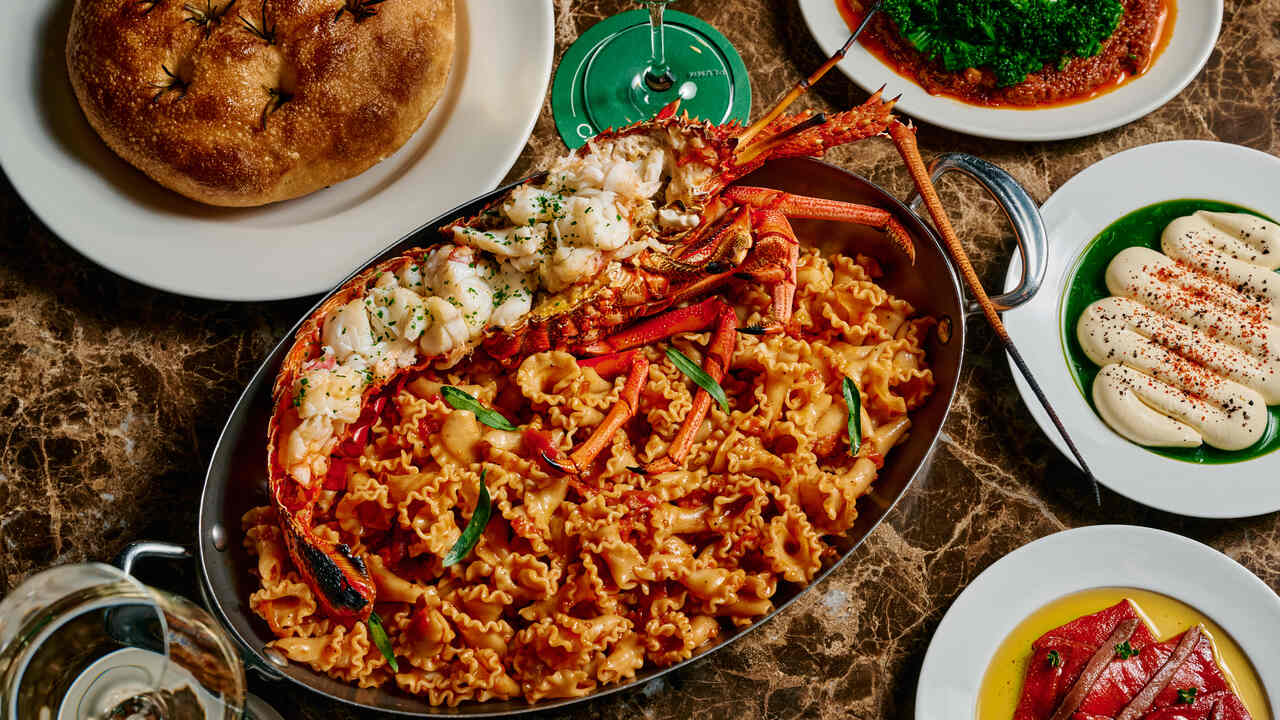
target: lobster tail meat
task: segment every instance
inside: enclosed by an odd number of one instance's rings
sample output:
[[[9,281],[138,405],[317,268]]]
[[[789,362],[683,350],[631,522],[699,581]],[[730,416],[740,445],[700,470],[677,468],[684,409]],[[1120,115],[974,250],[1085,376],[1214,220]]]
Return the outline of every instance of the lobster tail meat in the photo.
[[[1216,660],[1212,638],[1199,625],[1165,641],[1157,641],[1131,602],[1126,600],[1052,630],[1035,640],[1015,720],[1100,720],[1104,718],[1119,720],[1171,720],[1176,717],[1188,720],[1249,720],[1250,715]]]

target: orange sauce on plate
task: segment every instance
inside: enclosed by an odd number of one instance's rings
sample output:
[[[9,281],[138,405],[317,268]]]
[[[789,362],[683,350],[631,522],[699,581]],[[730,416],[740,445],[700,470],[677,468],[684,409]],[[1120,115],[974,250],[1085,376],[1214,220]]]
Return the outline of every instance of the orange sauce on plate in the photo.
[[[1115,90],[1144,75],[1168,46],[1172,36],[1177,13],[1176,0],[1160,0],[1155,30],[1147,63],[1136,74],[1121,70],[1113,77],[1085,93],[1055,101],[1024,105],[995,101],[985,101],[949,92],[932,93],[972,105],[1004,109],[1035,110],[1072,105],[1088,101]],[[916,83],[910,64],[897,61],[873,31],[867,30],[859,39],[860,44],[873,56],[903,78]],[[860,24],[865,14],[862,10],[854,10],[851,0],[834,0],[836,7],[851,31]]]

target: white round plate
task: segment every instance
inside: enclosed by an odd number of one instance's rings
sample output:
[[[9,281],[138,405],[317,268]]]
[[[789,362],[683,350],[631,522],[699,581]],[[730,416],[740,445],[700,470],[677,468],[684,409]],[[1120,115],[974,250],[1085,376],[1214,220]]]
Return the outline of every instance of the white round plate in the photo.
[[[858,45],[837,65],[848,77],[869,93],[887,83],[887,96],[902,94],[895,108],[925,122],[967,134],[994,139],[1020,141],[1046,141],[1082,137],[1122,126],[1155,111],[1179,93],[1200,71],[1216,44],[1223,15],[1223,0],[1180,0],[1177,4],[1175,25],[1168,46],[1145,75],[1089,101],[1042,109],[1006,109],[977,106],[946,97],[930,94],[912,80],[898,74]],[[833,0],[798,0],[808,28],[824,52],[834,54],[851,35]]]
[[[24,0],[4,3],[0,28],[0,93],[0,163],[19,194],[55,233],[90,259],[130,279],[166,291],[206,298],[245,301],[296,297],[325,291],[378,251],[439,214],[493,188],[505,176],[523,148],[541,109],[551,71],[554,47],[552,0],[457,0],[457,43],[446,91],[418,132],[397,152],[359,176],[298,199],[259,208],[235,209],[204,206],[161,187],[109,151],[85,120],[67,79],[63,49],[73,0]]]
[[[1221,518],[1247,517],[1280,510],[1280,451],[1231,464],[1203,465],[1163,457],[1127,440],[1106,426],[1077,387],[1069,371],[1060,331],[1063,294],[1071,271],[1083,250],[1104,228],[1131,212],[1157,202],[1176,199],[1208,199],[1232,203],[1280,218],[1280,159],[1245,147],[1205,141],[1180,141],[1147,145],[1116,154],[1085,169],[1059,188],[1040,209],[1049,235],[1048,266],[1043,286],[1031,301],[1004,314],[1004,324],[1097,479],[1120,494],[1157,509],[1194,517]],[[1020,373],[1013,369],[1015,384],[1036,422],[1064,455],[1072,456]],[[1006,276],[1006,287],[1013,288],[1021,276],[1021,262],[1015,259]]]
[[[1000,643],[1028,616],[1058,598],[1083,590],[1107,587],[1127,587],[1152,591],[1177,599],[1203,613],[1229,633],[1250,660],[1268,697],[1271,717],[1280,717],[1280,647],[1270,640],[1280,623],[1280,599],[1266,584],[1232,559],[1205,545],[1168,532],[1133,526],[1112,525],[1080,528],[1057,533],[1019,548],[987,568],[960,594],[941,621],[931,641],[919,675],[915,709],[916,720],[973,720],[981,680]]]

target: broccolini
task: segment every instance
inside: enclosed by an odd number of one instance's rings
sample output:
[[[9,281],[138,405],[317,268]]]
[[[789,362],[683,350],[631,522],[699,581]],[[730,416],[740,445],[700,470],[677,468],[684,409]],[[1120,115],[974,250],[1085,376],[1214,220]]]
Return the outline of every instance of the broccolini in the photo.
[[[1028,74],[1042,70],[1047,66],[1064,67],[1072,57],[1090,57],[1100,52],[1103,43],[1116,29],[1124,11],[1121,0],[886,0],[883,8],[909,42],[928,57],[938,62],[948,71],[958,71],[972,67],[991,68],[1001,87],[1023,82]]]

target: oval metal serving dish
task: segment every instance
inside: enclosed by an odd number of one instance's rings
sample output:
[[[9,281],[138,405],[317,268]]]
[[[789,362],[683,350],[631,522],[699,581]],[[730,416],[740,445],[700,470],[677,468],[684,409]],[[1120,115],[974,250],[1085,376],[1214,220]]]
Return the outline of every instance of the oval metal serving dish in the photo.
[[[918,256],[912,266],[876,230],[858,226],[807,220],[793,220],[798,238],[827,252],[864,253],[880,260],[886,275],[878,282],[892,293],[911,302],[919,312],[950,320],[951,334],[945,344],[933,332],[926,347],[937,388],[925,405],[913,413],[910,435],[888,457],[871,492],[860,500],[857,524],[843,536],[831,538],[838,557],[804,589],[782,583],[774,598],[776,609],[747,628],[729,632],[684,663],[665,668],[646,667],[629,683],[604,687],[582,698],[552,700],[531,705],[521,699],[502,702],[467,703],[455,708],[431,706],[424,699],[393,690],[355,688],[299,664],[275,665],[263,654],[266,643],[275,639],[265,623],[250,611],[247,601],[256,584],[249,572],[257,563],[243,548],[240,518],[249,508],[268,503],[265,452],[271,387],[280,362],[297,329],[296,325],[263,362],[233,410],[213,454],[203,489],[196,546],[208,606],[243,646],[247,663],[270,677],[282,679],[338,701],[385,712],[426,717],[494,717],[566,706],[637,686],[724,647],[774,616],[843,562],[885,517],[924,466],[947,416],[957,385],[965,338],[964,311],[959,283],[937,239],[915,214],[877,186],[856,175],[818,160],[777,160],[746,179],[743,184],[763,185],[808,195],[858,202],[890,209],[913,235]],[[474,212],[505,188],[482,197],[427,224],[370,261],[369,265],[396,255],[408,248],[437,242],[439,224]]]

